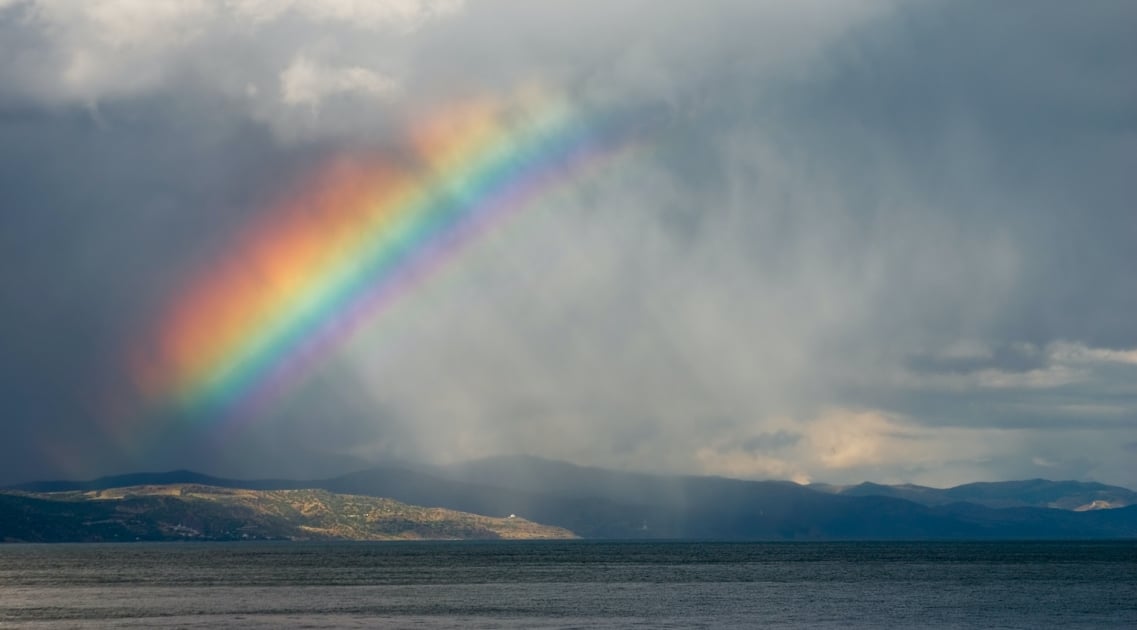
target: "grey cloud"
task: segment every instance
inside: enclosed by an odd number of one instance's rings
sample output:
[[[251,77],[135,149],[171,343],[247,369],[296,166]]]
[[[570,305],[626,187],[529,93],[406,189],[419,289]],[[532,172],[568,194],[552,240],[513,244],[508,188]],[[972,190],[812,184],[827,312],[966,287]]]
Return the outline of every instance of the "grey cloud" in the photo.
[[[769,476],[944,482],[1051,473],[1137,484],[1127,461],[1137,409],[1132,364],[1101,358],[1137,346],[1135,188],[1127,167],[1137,159],[1134,12],[1129,3],[1034,3],[1027,21],[1018,7],[969,2],[833,4],[725,2],[709,6],[651,2],[546,4],[503,2],[454,4],[435,16],[427,3],[407,3],[410,18],[329,16],[316,4],[294,3],[275,15],[225,14],[213,3],[195,14],[144,13],[155,35],[118,47],[87,18],[16,1],[0,5],[0,326],[6,338],[0,373],[8,439],[0,449],[0,480],[143,467],[205,467],[242,474],[312,474],[388,456],[449,459],[516,451],[619,467]],[[355,148],[397,152],[403,127],[425,111],[465,97],[508,92],[535,81],[585,111],[640,112],[652,122],[647,149],[524,213],[462,252],[459,262],[380,318],[278,409],[218,443],[204,424],[165,450],[131,456],[105,437],[103,414],[87,393],[116,380],[115,356],[194,270],[230,245],[232,235],[321,158]],[[78,50],[94,65],[80,78],[64,76]]]
[[[761,452],[775,452],[797,444],[801,441],[802,437],[800,434],[796,434],[784,431],[762,433],[743,442],[740,447],[748,451]]]
[[[0,194],[3,210],[0,214],[0,281],[4,297],[0,324],[5,340],[0,383],[10,423],[29,433],[27,441],[4,441],[5,460],[13,467],[44,465],[37,447],[50,442],[75,445],[74,465],[79,466],[84,444],[98,444],[106,389],[125,379],[123,353],[130,342],[144,334],[160,305],[177,292],[189,272],[226,246],[226,234],[241,225],[268,189],[290,179],[311,157],[275,154],[270,136],[212,102],[189,99],[151,99],[105,105],[96,117],[84,109],[38,110],[29,107],[0,109]]]
[[[918,373],[972,373],[985,369],[992,369],[1011,372],[1025,372],[1042,368],[1046,365],[1046,358],[1038,349],[1026,344],[1017,343],[1000,345],[979,355],[965,356],[958,356],[929,353],[912,354],[907,360],[907,368]]]
[[[1125,271],[1134,264],[1132,199],[1137,192],[1132,179],[1121,174],[1135,154],[1137,86],[1126,76],[1137,51],[1131,36],[1132,6],[1122,2],[1098,4],[1090,12],[1061,3],[1037,3],[1026,22],[1016,7],[973,3],[946,3],[901,11],[895,20],[874,24],[833,52],[831,80],[819,82],[799,98],[809,122],[793,131],[830,138],[835,146],[855,147],[861,155],[837,156],[835,162],[853,176],[864,175],[863,164],[883,164],[897,178],[950,208],[961,229],[1006,234],[1020,258],[1019,275],[1005,305],[981,322],[1000,338],[1045,343],[1058,337],[1113,347],[1132,347],[1137,339],[1119,314],[1133,311],[1134,277]]]

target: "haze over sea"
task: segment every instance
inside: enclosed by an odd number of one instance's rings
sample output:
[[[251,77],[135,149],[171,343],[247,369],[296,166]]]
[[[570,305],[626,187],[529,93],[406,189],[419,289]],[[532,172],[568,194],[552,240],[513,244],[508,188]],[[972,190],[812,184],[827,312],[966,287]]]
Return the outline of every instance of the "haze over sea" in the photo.
[[[950,628],[1137,627],[1137,542],[900,542],[813,543],[577,542],[251,543],[48,545],[4,545],[0,549],[0,627],[179,628],[254,627],[575,628],[758,627],[774,628],[901,627]]]

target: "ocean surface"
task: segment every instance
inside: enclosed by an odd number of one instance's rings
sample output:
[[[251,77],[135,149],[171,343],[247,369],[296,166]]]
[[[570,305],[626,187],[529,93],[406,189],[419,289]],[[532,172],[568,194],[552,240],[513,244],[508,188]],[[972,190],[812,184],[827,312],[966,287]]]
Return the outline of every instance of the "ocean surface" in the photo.
[[[179,543],[0,545],[0,627],[177,628],[380,627],[403,628],[728,628],[732,627],[801,628],[893,627],[902,628],[1137,628],[1137,542],[809,543],[573,542],[251,543]]]

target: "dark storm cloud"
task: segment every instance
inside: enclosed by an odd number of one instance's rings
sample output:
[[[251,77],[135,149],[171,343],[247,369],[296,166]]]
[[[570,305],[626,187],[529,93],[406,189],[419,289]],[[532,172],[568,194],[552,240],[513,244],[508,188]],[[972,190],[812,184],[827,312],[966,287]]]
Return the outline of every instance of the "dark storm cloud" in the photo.
[[[992,369],[1010,372],[1026,372],[1043,368],[1046,364],[1044,355],[1032,347],[1019,344],[1003,344],[980,355],[946,356],[935,354],[915,354],[908,358],[907,368],[918,373],[947,373],[964,374],[977,372],[986,369]]]
[[[872,25],[829,52],[829,74],[798,94],[805,120],[791,133],[833,146],[837,164],[851,177],[880,181],[870,169],[883,168],[950,212],[960,231],[1009,233],[1019,255],[1021,274],[1000,312],[979,324],[998,339],[1042,343],[1063,338],[1108,347],[1131,347],[1137,343],[1137,331],[1125,314],[1137,310],[1137,278],[1129,271],[1137,265],[1132,201],[1137,195],[1137,182],[1127,175],[1137,151],[1137,84],[1130,76],[1137,49],[1133,33],[1134,8],[1129,2],[1103,2],[1081,7],[1059,2],[1033,4],[1027,20],[1020,6],[961,2],[905,7],[891,19]]]
[[[6,420],[25,435],[20,440],[4,440],[0,457],[13,470],[49,472],[71,463],[81,470],[85,458],[115,447],[107,435],[107,394],[121,388],[128,348],[149,333],[158,309],[176,294],[189,275],[228,245],[228,239],[273,192],[312,162],[319,150],[282,152],[265,129],[231,113],[224,103],[187,96],[133,99],[102,105],[97,114],[84,107],[33,108],[10,106],[0,110],[0,242],[4,264],[0,265],[4,302],[0,322],[5,340],[0,383]],[[73,444],[66,454],[52,455],[55,446]]]
[[[740,447],[746,450],[761,453],[775,452],[794,445],[801,441],[802,436],[784,431],[776,431],[778,432],[763,433],[746,440]]]
[[[1129,173],[1137,160],[1137,11],[1127,2],[1000,4],[982,3],[667,3],[381,2],[79,3],[0,0],[0,397],[5,401],[0,481],[147,468],[200,467],[236,474],[320,475],[382,456],[457,458],[516,451],[624,467],[851,481],[867,476],[928,482],[1066,474],[1137,485],[1130,447],[1137,422],[1137,273],[1137,185]],[[523,84],[542,84],[584,111],[640,111],[652,117],[651,147],[472,246],[444,283],[429,283],[349,346],[273,413],[219,437],[207,424],[155,429],[157,446],[139,453],[117,443],[105,406],[122,374],[121,355],[184,283],[313,164],[349,148],[396,150],[401,128],[425,110],[466,97],[510,92]]]

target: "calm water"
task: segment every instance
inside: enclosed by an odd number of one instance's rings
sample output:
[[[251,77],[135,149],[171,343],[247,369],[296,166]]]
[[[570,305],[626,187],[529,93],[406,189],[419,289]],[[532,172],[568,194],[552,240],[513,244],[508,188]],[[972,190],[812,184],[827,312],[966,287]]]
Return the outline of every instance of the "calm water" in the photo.
[[[1137,543],[628,543],[580,542],[450,543],[314,543],[0,545],[0,627],[299,627],[516,628],[864,627],[947,628],[1137,627]]]

